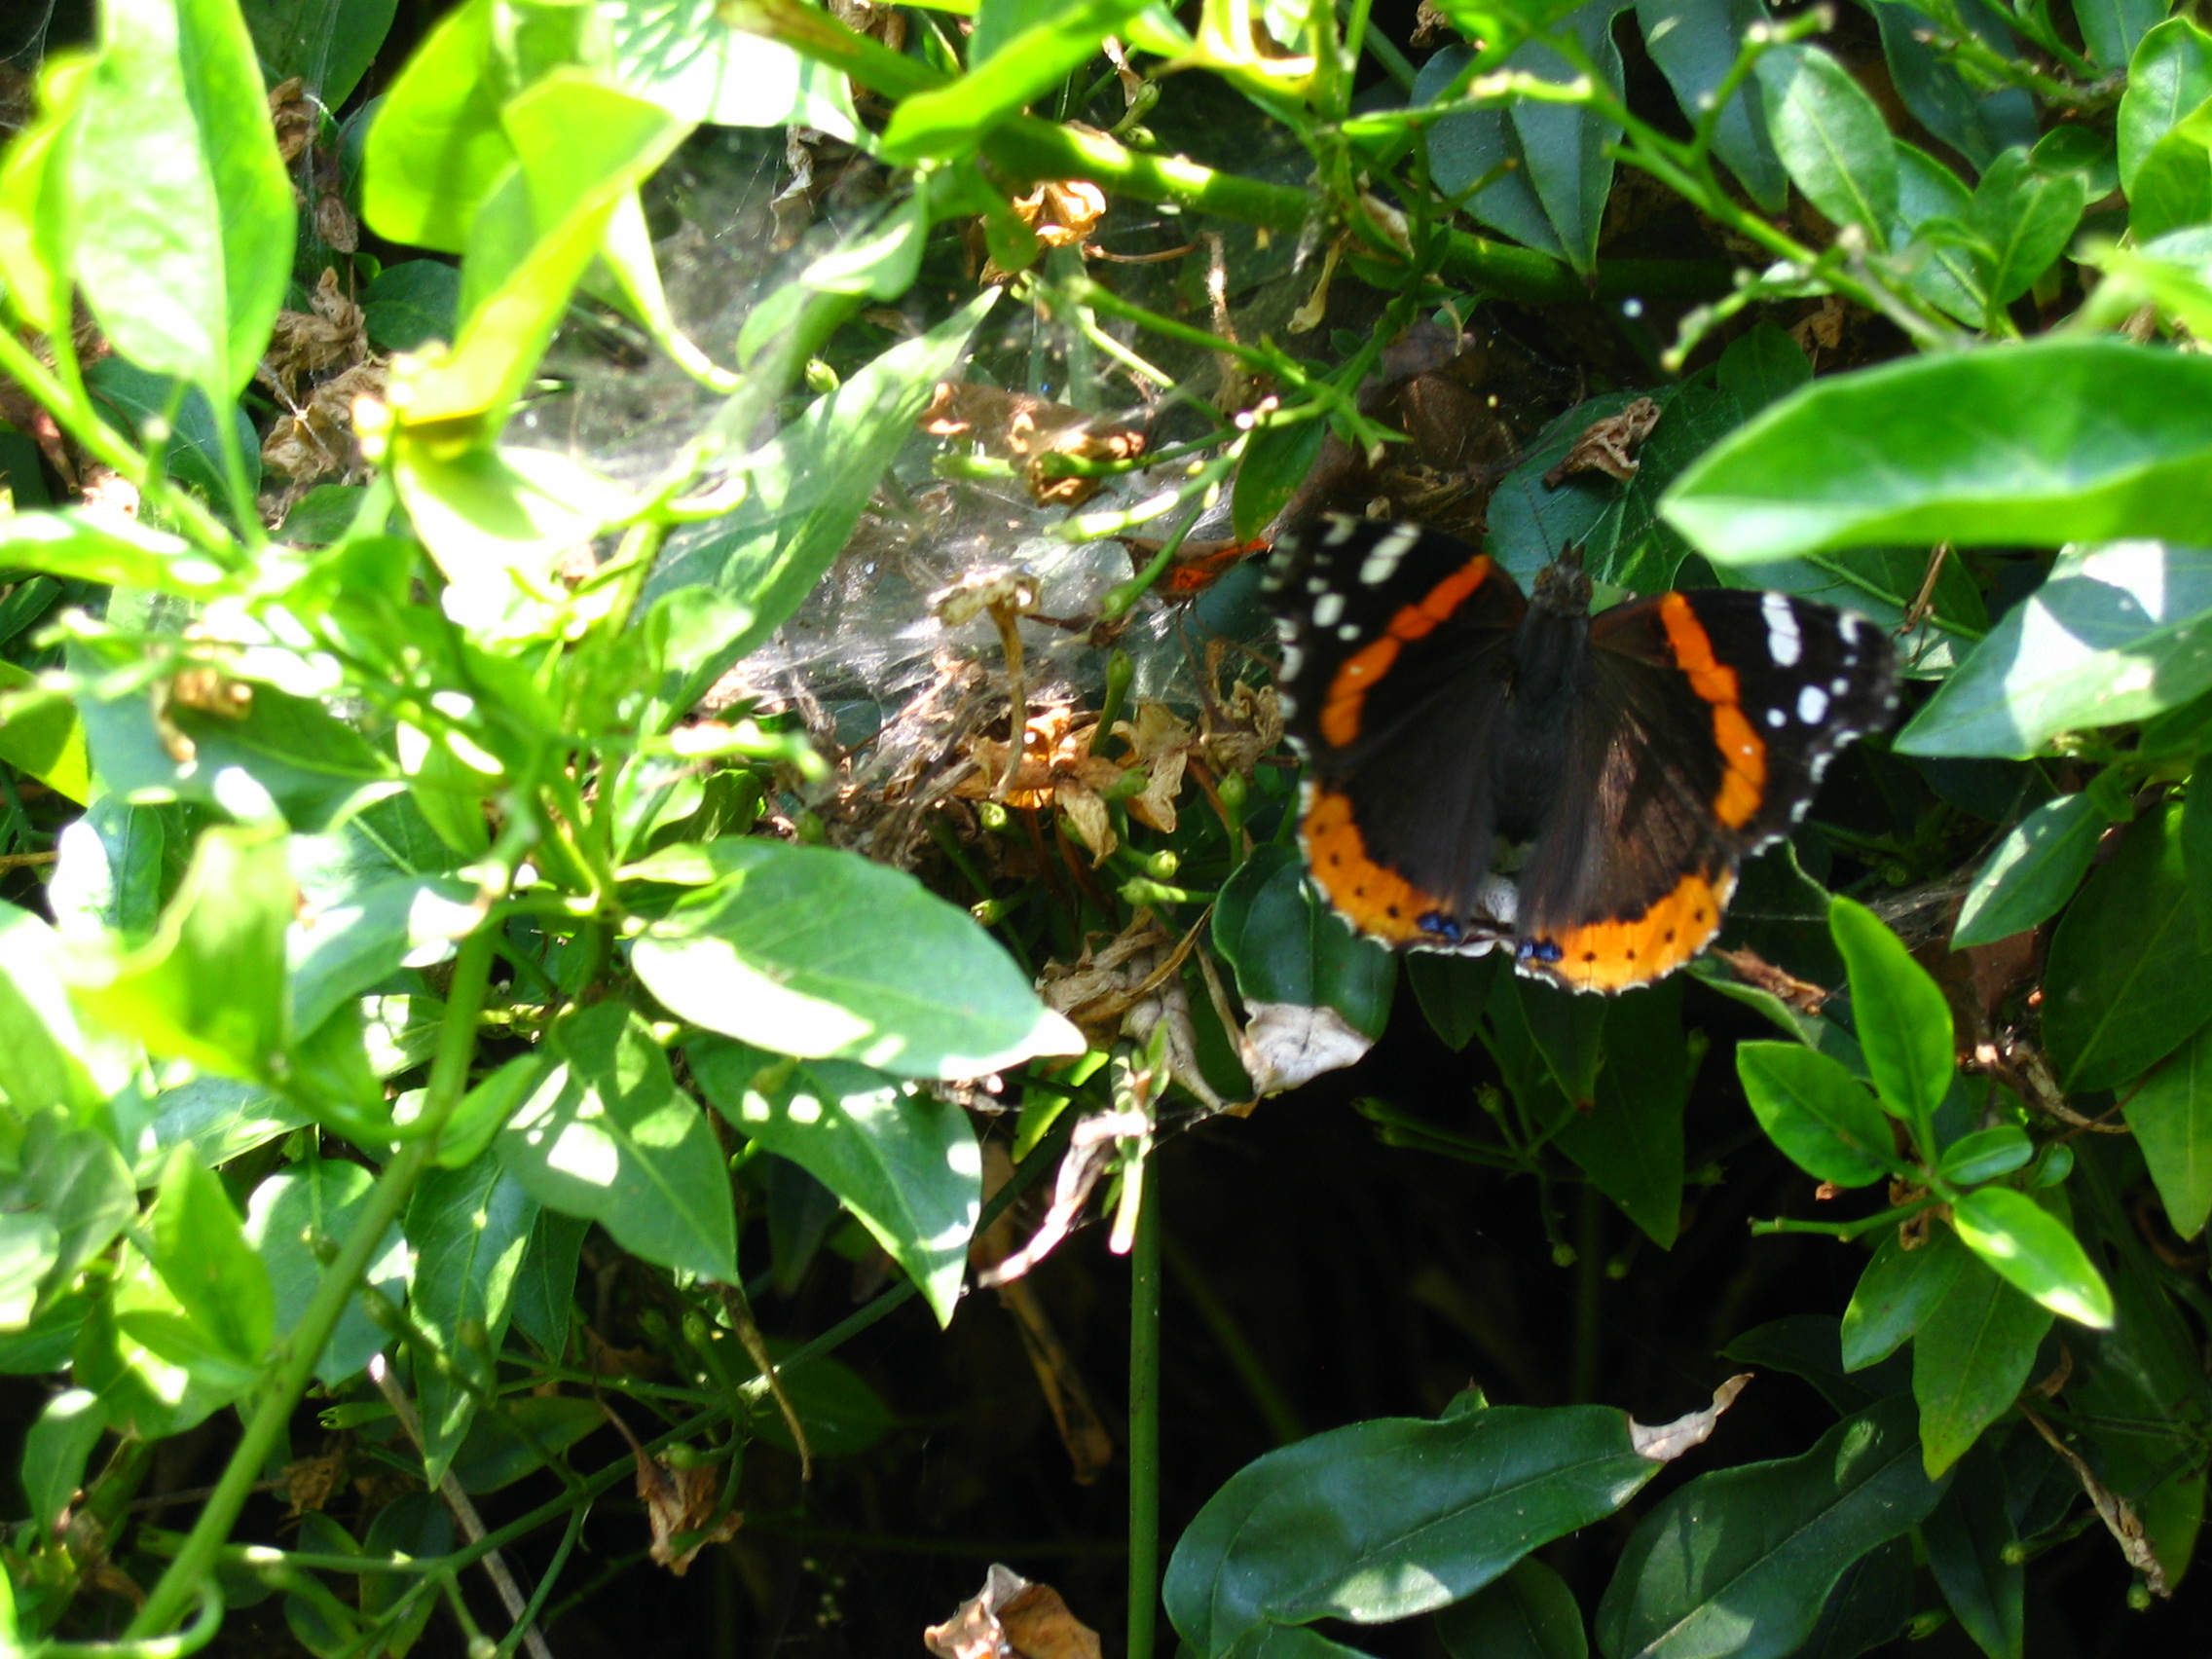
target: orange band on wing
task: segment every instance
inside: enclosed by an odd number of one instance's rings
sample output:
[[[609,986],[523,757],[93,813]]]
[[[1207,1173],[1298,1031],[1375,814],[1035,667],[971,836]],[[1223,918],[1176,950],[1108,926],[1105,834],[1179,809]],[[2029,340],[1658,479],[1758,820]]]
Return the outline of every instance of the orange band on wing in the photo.
[[[1363,933],[1400,945],[1428,941],[1433,936],[1420,922],[1436,910],[1436,902],[1399,875],[1370,859],[1347,797],[1325,790],[1316,790],[1301,826],[1301,836],[1312,875],[1334,907]]]
[[[1546,976],[1575,991],[1616,992],[1651,982],[1684,964],[1714,939],[1736,879],[1732,870],[1713,875],[1697,872],[1684,877],[1673,890],[1637,917],[1593,923],[1545,938],[1523,939],[1517,950],[1517,963],[1526,971]]]
[[[1765,746],[1742,709],[1737,673],[1716,659],[1708,634],[1684,596],[1672,592],[1660,600],[1659,614],[1678,668],[1686,675],[1695,693],[1714,708],[1714,735],[1724,758],[1725,772],[1713,805],[1715,815],[1730,829],[1741,829],[1754,817],[1764,801],[1767,776]]]
[[[1399,608],[1381,636],[1345,660],[1329,683],[1319,719],[1323,739],[1336,748],[1347,747],[1358,739],[1363,719],[1365,696],[1374,683],[1394,664],[1403,645],[1424,637],[1449,618],[1489,577],[1494,566],[1489,556],[1477,556],[1431,588],[1419,602]]]

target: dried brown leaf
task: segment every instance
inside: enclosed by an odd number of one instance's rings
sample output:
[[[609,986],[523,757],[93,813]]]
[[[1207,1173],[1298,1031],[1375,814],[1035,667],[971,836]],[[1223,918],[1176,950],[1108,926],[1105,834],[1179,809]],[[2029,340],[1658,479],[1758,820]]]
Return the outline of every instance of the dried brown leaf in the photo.
[[[1571,474],[1597,470],[1623,483],[1635,477],[1640,465],[1634,452],[1656,426],[1662,412],[1656,401],[1642,396],[1615,414],[1593,422],[1579,436],[1566,458],[1544,475],[1545,485],[1556,489]]]

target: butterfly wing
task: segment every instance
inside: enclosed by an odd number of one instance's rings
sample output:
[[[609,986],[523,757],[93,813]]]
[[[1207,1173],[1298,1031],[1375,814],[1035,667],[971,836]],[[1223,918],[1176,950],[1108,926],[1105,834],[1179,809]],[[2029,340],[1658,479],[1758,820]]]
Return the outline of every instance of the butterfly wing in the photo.
[[[1741,858],[1786,833],[1810,803],[1825,766],[1843,745],[1887,723],[1896,707],[1893,650],[1885,635],[1860,617],[1791,596],[1729,590],[1668,594],[1607,610],[1592,624],[1591,682],[1578,706],[1562,787],[1534,839],[1521,877],[1518,958],[1521,967],[1580,990],[1616,991],[1656,978],[1686,962],[1716,935]]]
[[[1357,930],[1400,946],[1481,951],[1497,940],[1502,920],[1485,896],[1495,836],[1489,758],[1504,705],[1512,638],[1527,605],[1508,575],[1470,546],[1410,527],[1341,518],[1280,542],[1265,582],[1280,623],[1286,725],[1309,765],[1300,833],[1315,882]]]

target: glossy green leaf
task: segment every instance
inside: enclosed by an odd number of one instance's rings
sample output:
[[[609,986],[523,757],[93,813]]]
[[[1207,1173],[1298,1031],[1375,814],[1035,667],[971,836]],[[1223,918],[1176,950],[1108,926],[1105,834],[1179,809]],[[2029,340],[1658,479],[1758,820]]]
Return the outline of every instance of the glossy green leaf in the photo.
[[[1891,80],[1908,111],[1935,136],[1960,153],[1974,168],[1984,168],[2006,147],[2033,143],[2038,120],[2032,96],[2017,87],[1987,88],[1979,76],[1971,81],[1961,68],[1962,54],[1946,39],[1936,39],[1925,15],[1896,0],[1870,0]],[[2019,42],[2001,20],[2004,12],[1975,0],[1958,0],[1954,16],[2000,56],[2018,56]]]
[[[2128,194],[2130,234],[2141,244],[2172,232],[2199,225],[2212,217],[2212,105],[2199,105],[2159,137],[2143,157]]]
[[[1579,272],[1592,272],[1614,167],[1612,150],[1621,130],[1588,106],[1521,97],[1508,106],[1528,179],[1570,264]],[[1552,26],[1555,31],[1574,37],[1613,97],[1625,96],[1625,73],[1611,34],[1612,21],[1631,0],[1588,0]],[[1556,85],[1575,82],[1585,71],[1539,38],[1521,46],[1506,59],[1507,67]]]
[[[179,1146],[168,1159],[146,1228],[153,1266],[187,1318],[230,1359],[249,1369],[266,1364],[275,1333],[275,1306],[269,1273],[247,1238],[220,1181],[188,1147]]]
[[[1968,220],[1991,250],[1991,260],[1977,272],[1983,296],[1992,307],[2002,308],[2027,291],[2066,247],[2087,203],[2087,188],[2083,176],[2069,171],[2052,175],[2035,169],[2025,150],[2014,147],[1994,158],[1974,191]]]
[[[1475,1035],[1505,965],[1495,952],[1470,958],[1449,953],[1424,952],[1409,954],[1405,966],[1407,979],[1437,1037],[1455,1051],[1463,1050]]]
[[[968,1245],[981,1203],[981,1157],[966,1116],[952,1104],[903,1088],[899,1080],[848,1063],[826,1059],[794,1068],[757,1051],[712,1038],[693,1042],[686,1053],[702,1092],[743,1135],[807,1170],[841,1200],[920,1287],[941,1325],[949,1323],[958,1300]]]
[[[1044,1008],[1012,958],[964,911],[928,892],[911,876],[843,852],[730,837],[695,850],[719,873],[713,884],[681,900],[637,940],[632,961],[642,981],[670,1010],[703,1027],[775,1051],[807,1057],[851,1059],[907,1077],[977,1077],[1035,1054],[1081,1052],[1083,1039],[1063,1018]]]
[[[345,1001],[368,992],[403,967],[427,967],[450,958],[456,940],[475,926],[474,884],[456,877],[400,875],[387,878],[302,915],[293,925],[287,940],[293,1028],[311,1032]]]
[[[1570,1589],[1555,1570],[1531,1558],[1517,1563],[1507,1573],[1436,1616],[1435,1632],[1451,1659],[1587,1659],[1588,1645],[1581,1613]]]
[[[1976,651],[1899,735],[1899,748],[1913,754],[2032,756],[2062,731],[2138,720],[2186,704],[2212,686],[2212,551],[2153,541],[2128,541],[2063,552],[2046,582],[2008,613]]]
[[[47,891],[47,903],[63,931],[90,933],[105,927],[143,937],[159,924],[168,839],[165,807],[135,807],[112,794],[102,794],[60,833],[59,856]]]
[[[1845,1369],[1856,1372],[1880,1363],[1914,1336],[1948,1293],[1970,1255],[1949,1231],[1935,1227],[1913,1249],[1907,1249],[1896,1230],[1886,1233],[1857,1285],[1841,1320],[1841,1358]]]
[[[1240,995],[1249,1003],[1335,1009],[1355,1029],[1371,1037],[1380,1036],[1387,1017],[1396,972],[1395,958],[1380,944],[1357,937],[1312,894],[1306,881],[1303,858],[1294,849],[1278,846],[1256,849],[1224,887],[1213,920],[1213,941],[1235,975]]]
[[[2038,1348],[2054,1316],[1962,1249],[1962,1262],[1940,1301],[1926,1313],[1912,1342],[1913,1397],[1920,1408],[1923,1464],[1933,1478],[1948,1470],[1989,1425],[2009,1410],[2029,1379]]]
[[[2037,926],[2063,907],[2080,885],[2110,821],[2086,793],[2074,793],[2042,804],[2009,830],[1982,866],[1966,897],[1952,938],[1953,949],[1993,942]]]
[[[1465,203],[1466,212],[1480,222],[1530,247],[1565,258],[1566,252],[1528,176],[1521,141],[1507,109],[1498,107],[1456,111],[1434,121],[1424,131],[1431,179],[1439,191]],[[1429,56],[1417,77],[1412,100],[1416,105],[1433,102],[1473,58],[1470,50],[1453,45]]]
[[[1896,542],[2020,543],[2045,546],[2134,535],[2212,541],[2212,360],[2108,339],[2050,338],[2004,350],[1935,354],[1822,380],[1763,414],[1708,453],[1669,492],[1661,510],[1709,559],[1741,563],[1773,561],[1826,548]]]
[[[2212,767],[2200,763],[2195,771],[2204,777],[2200,784],[2194,773],[2184,802],[2180,830],[2185,870],[2202,942],[2212,947]]]
[[[1915,1129],[1930,1123],[1949,1088],[1955,1066],[1955,1042],[1950,1010],[1939,987],[1885,924],[1858,903],[1838,896],[1830,905],[1830,926],[1849,972],[1854,1025],[1884,1107]]]
[[[1898,206],[1897,164],[1891,135],[1877,106],[1847,70],[1820,47],[1790,46],[1771,50],[1757,61],[1756,77],[1764,94],[1769,133],[1784,166],[1806,198],[1835,224],[1858,226],[1877,249],[1885,247]]]
[[[1847,1569],[1830,1595],[1813,1633],[1792,1659],[1853,1659],[1894,1641],[1913,1614],[1914,1566],[1912,1541],[1900,1536],[1876,1547]]]
[[[2180,806],[2168,803],[2146,812],[2127,830],[2114,859],[2094,871],[2053,935],[2045,979],[2044,1031],[2046,1048],[2062,1087],[2072,1091],[2115,1088],[2135,1079],[2177,1049],[2212,1017],[2212,954],[2204,950],[2191,903],[2181,848]]]
[[[215,1166],[310,1123],[308,1115],[263,1087],[215,1076],[203,1076],[146,1098],[133,1089],[118,1097],[113,1106],[135,1181],[140,1187],[156,1184],[173,1148],[190,1143],[203,1161]]]
[[[2176,17],[2161,23],[2144,36],[2132,58],[2117,120],[2119,172],[2122,188],[2132,193],[2138,173],[2152,149],[2176,124],[2212,96],[2212,37],[2188,17]]]
[[[1272,1626],[1299,1626],[1326,1616],[1375,1624],[1443,1607],[1491,1583],[1537,1546],[1615,1511],[1663,1466],[1635,1453],[1624,1414],[1595,1405],[1547,1409],[1499,1407],[1435,1420],[1386,1418],[1330,1430],[1263,1456],[1238,1471],[1203,1507],[1176,1546],[1162,1585],[1166,1610],[1185,1641],[1203,1653],[1226,1654]]]
[[[107,1096],[89,1062],[87,1039],[59,980],[59,945],[47,922],[23,910],[0,902],[0,1091],[18,1112],[27,1115],[53,1105],[91,1111]]]
[[[296,902],[280,839],[262,831],[216,828],[203,833],[182,882],[152,940],[140,948],[87,951],[71,964],[72,992],[81,1009],[111,1029],[142,1043],[155,1054],[184,1058],[206,1070],[250,1081],[271,1076],[286,1038],[284,938]]]
[[[438,260],[418,259],[399,262],[385,269],[362,289],[360,299],[366,332],[372,345],[384,351],[417,350],[432,340],[452,341],[457,333],[461,277],[459,268]]]
[[[122,356],[110,356],[92,365],[85,374],[86,387],[112,424],[134,435],[150,451],[157,447],[160,426],[169,428],[162,452],[164,469],[169,478],[217,499],[223,499],[227,482],[216,406],[197,385],[185,392],[172,417],[168,411],[179,386],[176,378],[152,372]],[[261,472],[260,445],[251,422],[241,407],[226,402],[221,406],[240,441],[247,483],[258,488]],[[156,584],[166,589],[175,586],[173,581]],[[207,564],[203,557],[195,562],[203,568]]]
[[[815,1456],[825,1457],[851,1456],[871,1449],[895,1427],[898,1419],[888,1404],[855,1370],[832,1357],[820,1354],[794,1369],[778,1370]],[[761,1439],[795,1453],[795,1443],[773,1401],[762,1399],[754,1406],[754,1432]],[[799,1344],[769,1338],[766,1346],[772,1359],[780,1364]],[[757,1375],[741,1351],[730,1355],[729,1366],[734,1377],[745,1379]],[[716,1333],[723,1348],[735,1348],[738,1345],[724,1333]]]
[[[428,1560],[451,1553],[454,1540],[453,1515],[441,1493],[408,1491],[380,1508],[361,1541],[364,1555]],[[384,1620],[377,1628],[385,1659],[407,1659],[433,1610],[430,1597],[417,1597],[405,1612],[391,1613],[410,1585],[409,1578],[387,1572],[364,1572],[357,1576],[358,1606],[365,1619]]]
[[[1600,1645],[1610,1659],[1777,1659],[1792,1652],[1809,1637],[1828,1594],[1854,1561],[1916,1524],[1934,1507],[1942,1490],[1918,1467],[1912,1402],[1896,1395],[1839,1422],[1800,1457],[1747,1465],[1700,1476],[1664,1499],[1638,1525],[1596,1615]]]
[[[33,1121],[19,1147],[23,1195],[34,1199],[43,1217],[56,1230],[51,1263],[42,1287],[42,1301],[50,1302],[72,1286],[80,1268],[104,1251],[138,1214],[135,1190],[129,1171],[108,1135],[95,1129],[72,1127],[63,1112],[47,1112]]]
[[[30,512],[0,518],[0,554],[10,567],[83,581],[146,588],[190,599],[205,599],[237,586],[223,568],[181,538],[117,516],[93,516],[78,508],[48,513]]]
[[[884,471],[908,438],[938,381],[954,376],[973,333],[994,302],[999,290],[991,287],[923,335],[889,349],[806,408],[803,414],[735,465],[749,488],[730,515],[691,532],[673,535],[645,593],[648,601],[682,585],[711,584],[753,611],[752,623],[692,673],[691,683],[699,692],[731,664],[765,642],[799,608],[847,540]]]
[[[2033,1160],[2037,1149],[2024,1130],[2014,1124],[2002,1124],[1969,1133],[1945,1148],[1936,1172],[1943,1179],[1963,1186],[1994,1180],[2023,1167]]]
[[[1797,1165],[1818,1179],[1841,1187],[1864,1186],[1880,1179],[1895,1161],[1891,1124],[1864,1086],[1834,1060],[1797,1043],[1742,1043],[1737,1050],[1738,1074],[1753,1112],[1769,1138]]]
[[[1242,540],[1258,536],[1278,514],[1313,469],[1328,429],[1326,422],[1309,420],[1293,424],[1262,426],[1252,433],[1239,463],[1232,499],[1233,534]]]
[[[1127,21],[1145,7],[1147,0],[1072,0],[1071,4],[1010,38],[987,61],[941,87],[913,93],[899,102],[882,136],[886,159],[906,164],[972,148],[987,130],[1086,64],[1097,54],[1102,37],[1120,34]]]
[[[424,36],[381,100],[365,139],[361,198],[363,218],[371,230],[394,242],[456,254],[464,249],[477,207],[514,160],[513,148],[498,118],[504,89],[492,71],[495,0],[468,0],[443,17]]]
[[[375,1181],[371,1170],[340,1159],[316,1159],[277,1171],[255,1187],[248,1204],[244,1235],[268,1269],[274,1299],[276,1329],[282,1336],[294,1329],[325,1278],[324,1258],[344,1245]],[[373,1355],[388,1344],[386,1327],[370,1314],[367,1295],[354,1297],[317,1360],[313,1375],[328,1387],[359,1374]],[[398,1306],[404,1302],[410,1264],[406,1240],[395,1225],[379,1244],[367,1272],[367,1286]]]
[[[1693,1078],[1693,1058],[1683,1031],[1679,983],[1670,983],[1626,994],[1609,1005],[1604,1017],[1604,1064],[1596,1077],[1592,1103],[1587,1112],[1570,1107],[1554,1143],[1661,1248],[1672,1248],[1681,1226],[1684,1147],[1682,1123]],[[1530,988],[1557,1004],[1570,1001],[1567,993],[1512,982],[1527,1007]],[[1577,1004],[1594,1004],[1598,999],[1571,998]]]
[[[722,25],[712,0],[618,0],[600,10],[610,33],[614,71],[627,89],[652,100],[682,121],[744,127],[806,126],[851,143],[860,129],[845,76],[777,41]]]
[[[11,312],[33,329],[52,330],[69,313],[71,250],[77,228],[68,189],[66,134],[89,81],[91,62],[75,54],[51,52],[39,75],[37,114],[14,134],[0,160],[0,284]]]
[[[514,1327],[542,1349],[557,1354],[566,1347],[573,1309],[581,1243],[590,1226],[587,1221],[543,1208],[518,1273],[512,1315]]]
[[[30,1323],[43,1286],[55,1264],[58,1243],[58,1230],[48,1217],[34,1212],[0,1212],[0,1329],[18,1330]]]
[[[2152,1071],[2124,1100],[2122,1111],[2164,1205],[2169,1224],[2182,1238],[2195,1238],[2212,1213],[2212,1024],[2202,1027],[2164,1062]]]
[[[2164,0],[2074,0],[2074,12],[2091,60],[2111,68],[2129,63],[2155,26],[2164,19],[2168,8]]]
[[[40,780],[72,801],[86,803],[92,797],[90,752],[84,725],[72,703],[62,695],[39,690],[37,677],[13,663],[0,663],[0,759]]]
[[[1977,329],[1985,319],[1985,309],[1978,296],[1973,262],[1968,251],[1934,234],[1944,221],[1964,222],[1972,209],[1972,194],[1946,166],[1901,139],[1896,145],[1899,172],[1899,217],[1891,240],[1899,251],[1895,258],[1914,290],[1955,319]]]
[[[1826,1314],[1790,1314],[1767,1322],[1734,1338],[1719,1355],[1735,1364],[1785,1372],[1808,1382],[1839,1416],[1849,1416],[1894,1394],[1904,1392],[1910,1378],[1900,1363],[1882,1365],[1857,1376],[1845,1369],[1838,1319]]]
[[[30,1518],[42,1532],[58,1531],[58,1520],[77,1495],[92,1450],[108,1426],[107,1411],[97,1395],[82,1387],[72,1387],[49,1399],[25,1436],[20,1472],[23,1491],[30,1506]]]
[[[479,1394],[490,1392],[497,1382],[496,1362],[511,1309],[516,1273],[539,1210],[531,1180],[488,1154],[462,1169],[427,1171],[409,1204],[404,1229],[415,1259],[408,1305],[416,1325],[429,1337],[458,1377],[428,1362],[418,1366],[417,1382],[424,1432],[426,1478],[434,1484],[458,1453],[477,1412]]]
[[[2005,1187],[1985,1187],[1960,1196],[1952,1204],[1954,1223],[1962,1240],[1990,1268],[2044,1308],[2094,1329],[2110,1328],[2115,1317],[2111,1290],[2070,1229],[2027,1195]]]
[[[495,1143],[498,1157],[533,1198],[565,1213],[596,1220],[627,1248],[652,1262],[731,1283],[735,1271],[735,1222],[724,1166],[711,1125],[695,1102],[676,1087],[666,1057],[640,1017],[615,1002],[588,1006],[557,1027],[546,1042],[557,1063]]]
[[[477,1414],[452,1461],[450,1471],[465,1492],[478,1494],[498,1491],[545,1466],[547,1454],[560,1454],[608,1425],[606,1409],[596,1400],[566,1396],[508,1395],[495,1412]]]
[[[2007,1496],[2004,1467],[1987,1443],[1978,1444],[1962,1458],[1942,1498],[1921,1527],[1930,1566],[1952,1611],[1989,1659],[2021,1659],[2025,1636],[2024,1570]]]
[[[1669,82],[1685,115],[1701,120],[1736,59],[1746,29],[1766,18],[1757,0],[1637,0],[1637,16],[1647,51]],[[1725,105],[1714,128],[1714,150],[1761,209],[1777,213],[1786,206],[1788,179],[1767,130],[1764,90],[1754,78],[1740,86]]]
[[[221,404],[246,387],[265,348],[289,277],[296,214],[268,117],[262,76],[234,0],[110,0],[100,8],[102,44],[70,142],[70,187],[79,223],[76,276],[115,349],[143,368],[195,382]]]
[[[307,92],[331,110],[341,107],[371,66],[391,25],[396,10],[396,0],[240,0],[240,7],[267,78],[276,83],[296,75],[304,80]]]
[[[1727,346],[1714,368],[1718,387],[1733,397],[1747,418],[1802,387],[1812,379],[1812,365],[1794,340],[1779,326],[1762,320]]]

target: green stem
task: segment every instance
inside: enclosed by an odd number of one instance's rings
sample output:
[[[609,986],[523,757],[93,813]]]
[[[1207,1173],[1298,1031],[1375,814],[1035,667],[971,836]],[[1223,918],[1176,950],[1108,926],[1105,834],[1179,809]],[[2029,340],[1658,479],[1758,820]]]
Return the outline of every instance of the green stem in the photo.
[[[1127,1659],[1153,1659],[1159,1592],[1161,1265],[1161,1186],[1156,1173],[1141,1202],[1132,1256],[1129,1382],[1129,1526]]]
[[[222,1623],[223,1602],[212,1580],[196,1587],[202,1607],[189,1628],[173,1635],[150,1638],[139,1637],[109,1642],[81,1642],[59,1641],[37,1642],[17,1651],[22,1659],[184,1659],[208,1644]]]
[[[485,998],[497,919],[487,917],[461,946],[448,998],[448,1013],[428,1083],[423,1118],[432,1126],[423,1138],[403,1143],[373,1187],[346,1241],[295,1329],[275,1377],[252,1413],[221,1477],[178,1553],[128,1629],[127,1637],[140,1641],[168,1634],[194,1597],[203,1593],[231,1530],[312,1379],[314,1366],[366,1273],[371,1260],[403,1211],[416,1182],[429,1165],[437,1147],[437,1130],[462,1096],[477,1039],[477,1014]]]
[[[1754,1236],[1781,1234],[1808,1234],[1851,1240],[1887,1226],[1899,1223],[1931,1207],[1939,1200],[1932,1197],[1845,1223],[1825,1223],[1787,1218],[1751,1222],[1751,1232]]]

